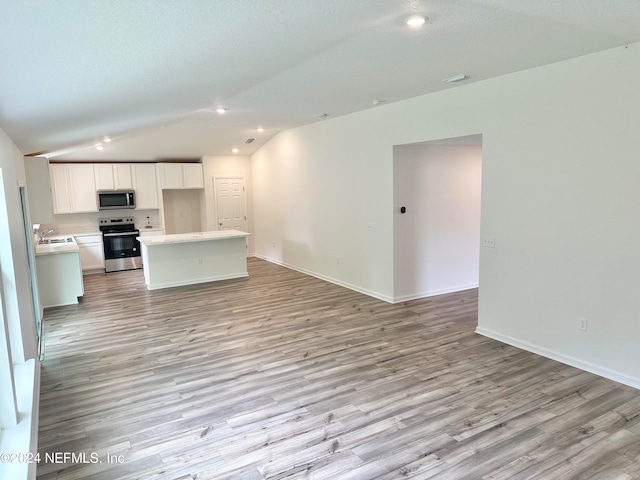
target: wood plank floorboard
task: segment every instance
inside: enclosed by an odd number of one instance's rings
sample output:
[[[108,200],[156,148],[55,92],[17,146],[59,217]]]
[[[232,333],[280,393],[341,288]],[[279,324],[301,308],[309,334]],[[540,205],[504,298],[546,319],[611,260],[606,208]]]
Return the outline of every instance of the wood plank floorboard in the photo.
[[[550,479],[630,480],[640,478],[640,391],[475,334],[477,319],[477,289],[392,305],[252,257],[247,278],[153,291],[146,290],[141,270],[85,276],[85,294],[78,305],[54,308],[45,311],[39,433],[38,479],[107,480],[146,479],[193,480],[237,480]],[[75,453],[75,459],[49,461],[55,452]]]

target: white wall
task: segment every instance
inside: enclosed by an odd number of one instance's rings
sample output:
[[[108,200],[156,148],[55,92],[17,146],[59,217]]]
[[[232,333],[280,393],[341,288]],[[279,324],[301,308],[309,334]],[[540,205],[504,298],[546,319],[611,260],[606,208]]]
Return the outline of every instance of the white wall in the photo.
[[[10,339],[15,362],[22,362],[37,356],[37,346],[35,340],[35,322],[27,261],[26,240],[23,226],[18,181],[24,181],[24,173],[23,156],[3,130],[0,128],[0,168],[4,194],[0,200],[0,240],[2,244],[0,251],[0,261],[5,300],[9,322]]]
[[[256,255],[297,269],[385,300],[391,300],[393,289],[392,236],[392,147],[386,125],[379,123],[378,116],[365,112],[282,132],[277,135],[252,156]]]
[[[394,147],[394,301],[401,301],[468,289],[478,287],[481,177],[481,146],[452,146],[405,145]],[[406,214],[399,211],[403,205],[406,209]]]
[[[173,234],[195,232],[203,231],[201,219],[201,203],[202,191],[194,189],[187,189],[183,190],[162,190],[165,234]]]
[[[202,158],[203,169],[204,175],[206,215],[206,230],[217,230],[218,225],[215,198],[214,197],[214,177],[219,176],[240,176],[245,178],[245,183],[247,203],[248,231],[252,234],[254,221],[253,200],[251,159],[249,156],[211,156]],[[248,238],[248,250],[251,255],[254,251],[254,242],[253,235]]]
[[[637,120],[640,116],[640,43],[472,84],[453,86],[448,90],[281,132],[252,156],[256,254],[389,300],[393,299],[393,145],[482,133],[483,137],[481,234],[496,237],[496,248],[480,250],[479,331],[640,387],[638,339],[640,335],[640,247],[640,201]],[[581,332],[576,328],[579,315],[589,319],[589,332]]]

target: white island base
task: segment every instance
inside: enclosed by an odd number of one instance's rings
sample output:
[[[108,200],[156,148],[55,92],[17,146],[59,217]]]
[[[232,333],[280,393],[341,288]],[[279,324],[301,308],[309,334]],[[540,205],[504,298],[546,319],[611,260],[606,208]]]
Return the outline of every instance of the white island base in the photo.
[[[237,278],[247,277],[247,263],[246,238],[250,233],[232,230],[139,237],[146,287],[151,290]]]

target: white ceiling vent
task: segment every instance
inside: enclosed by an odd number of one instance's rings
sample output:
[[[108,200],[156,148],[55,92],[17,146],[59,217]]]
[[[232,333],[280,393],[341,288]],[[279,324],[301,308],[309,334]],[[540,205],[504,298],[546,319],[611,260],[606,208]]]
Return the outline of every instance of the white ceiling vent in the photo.
[[[247,138],[244,143],[247,144],[251,144],[254,140],[255,142],[255,138],[251,137],[249,138]]]

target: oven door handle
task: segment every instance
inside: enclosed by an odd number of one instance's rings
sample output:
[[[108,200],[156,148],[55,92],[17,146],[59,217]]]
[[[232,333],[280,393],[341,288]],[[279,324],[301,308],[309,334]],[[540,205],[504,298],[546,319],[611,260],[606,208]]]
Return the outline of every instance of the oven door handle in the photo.
[[[104,233],[103,236],[106,237],[110,237],[123,236],[127,235],[128,236],[132,235],[139,236],[139,231],[134,231],[136,232],[129,232],[109,233]]]

